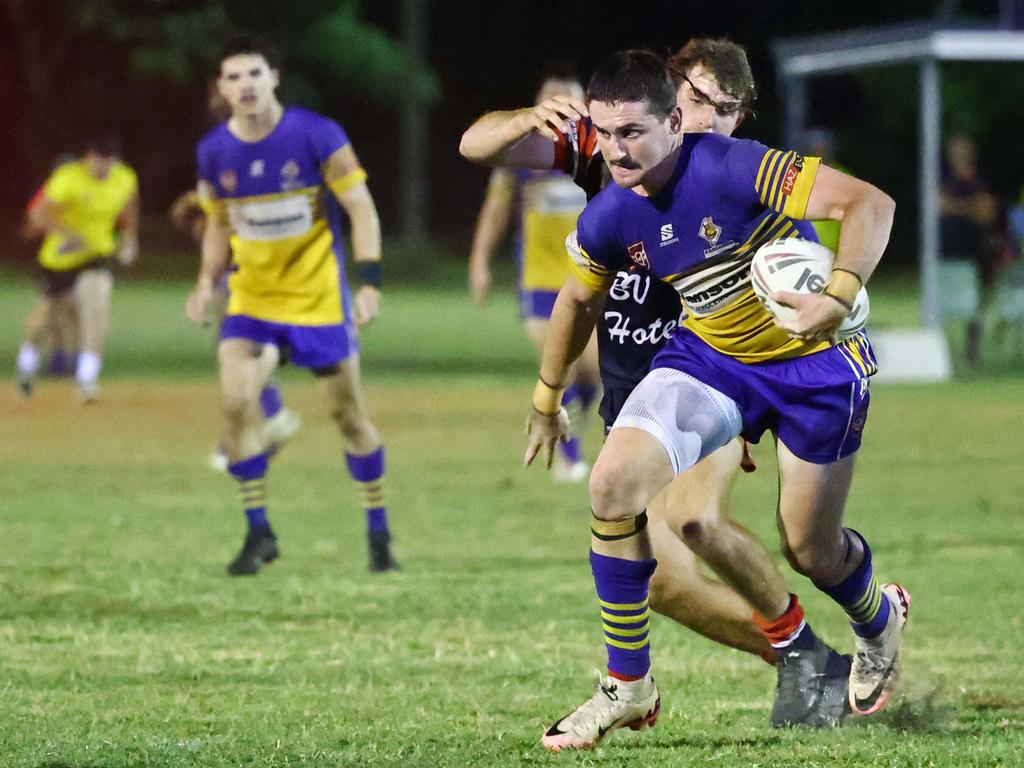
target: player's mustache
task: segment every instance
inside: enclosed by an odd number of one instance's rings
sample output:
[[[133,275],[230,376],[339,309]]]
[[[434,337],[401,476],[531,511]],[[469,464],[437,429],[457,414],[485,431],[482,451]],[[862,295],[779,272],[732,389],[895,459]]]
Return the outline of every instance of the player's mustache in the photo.
[[[619,160],[611,161],[611,165],[628,170],[635,170],[640,168],[640,165],[630,159],[623,159]]]

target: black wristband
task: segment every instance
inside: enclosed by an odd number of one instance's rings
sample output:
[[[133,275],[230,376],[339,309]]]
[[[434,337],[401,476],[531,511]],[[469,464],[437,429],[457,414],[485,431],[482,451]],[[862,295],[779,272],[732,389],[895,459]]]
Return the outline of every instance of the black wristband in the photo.
[[[382,281],[382,273],[380,261],[361,261],[357,263],[359,281],[364,285],[369,285],[379,289]]]

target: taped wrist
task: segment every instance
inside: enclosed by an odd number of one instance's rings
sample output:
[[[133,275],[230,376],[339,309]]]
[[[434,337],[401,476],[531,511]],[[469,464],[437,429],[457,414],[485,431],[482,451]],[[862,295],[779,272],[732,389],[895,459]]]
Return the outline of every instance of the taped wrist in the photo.
[[[633,517],[622,520],[610,521],[601,520],[592,514],[591,532],[597,538],[603,541],[612,541],[625,539],[635,535],[645,528],[648,520],[646,510]]]
[[[558,414],[561,408],[561,401],[565,388],[563,387],[554,387],[548,384],[541,379],[538,379],[532,397],[532,404],[535,410],[544,415],[553,415]]]

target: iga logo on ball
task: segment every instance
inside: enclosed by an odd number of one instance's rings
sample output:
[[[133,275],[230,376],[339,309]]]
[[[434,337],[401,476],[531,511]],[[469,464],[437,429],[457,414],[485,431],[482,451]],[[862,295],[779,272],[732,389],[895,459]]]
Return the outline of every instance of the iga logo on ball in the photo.
[[[827,248],[819,243],[797,238],[786,238],[773,241],[764,245],[754,254],[751,265],[751,282],[755,294],[773,316],[781,320],[791,320],[795,315],[795,310],[770,299],[769,294],[776,291],[784,291],[800,293],[822,293],[830,280],[834,254]],[[850,337],[865,327],[869,312],[869,299],[866,289],[862,287],[854,300],[853,308],[838,329],[836,336],[840,340]]]

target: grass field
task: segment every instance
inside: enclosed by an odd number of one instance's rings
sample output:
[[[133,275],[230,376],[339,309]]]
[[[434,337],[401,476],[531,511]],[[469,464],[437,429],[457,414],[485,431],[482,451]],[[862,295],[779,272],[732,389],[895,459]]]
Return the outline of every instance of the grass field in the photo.
[[[274,464],[269,483],[272,516],[284,557],[253,579],[228,579],[223,569],[244,535],[232,483],[203,465],[218,429],[210,339],[183,322],[181,285],[121,285],[115,293],[115,316],[101,403],[79,407],[68,382],[43,382],[32,401],[18,400],[11,385],[0,388],[0,768],[118,768],[132,766],[460,766],[610,765],[655,766],[1018,766],[1024,763],[1024,613],[1020,598],[1024,565],[1023,386],[1013,377],[925,387],[876,387],[848,521],[872,540],[880,577],[901,579],[914,594],[903,691],[885,713],[832,732],[776,732],[767,726],[775,673],[759,660],[718,647],[662,619],[654,621],[654,660],[665,707],[657,728],[637,734],[617,732],[593,754],[548,756],[538,744],[541,729],[590,694],[603,654],[586,554],[587,505],[583,488],[554,485],[540,470],[520,470],[522,418],[533,379],[532,357],[506,293],[481,313],[453,292],[405,289],[390,291],[384,315],[363,337],[370,404],[390,450],[388,490],[401,572],[373,577],[366,572],[362,516],[343,468],[340,446],[305,376],[285,374],[286,398],[307,424]],[[774,546],[774,463],[765,444],[755,452],[762,468],[739,481],[734,496],[737,516]],[[0,286],[0,365],[11,371],[22,316],[32,301],[26,283]],[[805,581],[789,574],[820,634],[846,649],[852,641],[839,611]],[[885,319],[885,302],[873,299],[874,313]]]

